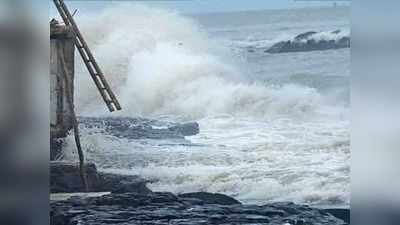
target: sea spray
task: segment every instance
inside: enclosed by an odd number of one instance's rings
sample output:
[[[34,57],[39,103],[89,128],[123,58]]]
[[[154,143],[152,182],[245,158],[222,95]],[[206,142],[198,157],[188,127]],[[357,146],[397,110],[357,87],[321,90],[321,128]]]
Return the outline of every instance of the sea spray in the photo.
[[[120,97],[124,109],[120,114],[127,116],[156,116],[168,114],[196,119],[206,116],[226,113],[241,116],[268,117],[283,113],[304,115],[313,112],[322,102],[321,96],[311,88],[292,85],[284,86],[274,86],[263,83],[249,83],[238,68],[225,62],[221,55],[222,50],[211,41],[200,27],[192,21],[176,13],[137,5],[124,5],[104,10],[96,19],[83,20],[83,27],[106,74],[113,88]],[[78,71],[77,94],[77,104],[82,114],[89,115],[101,114],[104,110],[99,103],[98,97],[88,75],[84,74],[81,67]],[[100,29],[103,35],[98,35]]]
[[[249,80],[239,64],[232,63],[227,49],[208,36],[206,31],[192,20],[175,12],[137,5],[124,5],[106,9],[102,12],[78,19],[83,31],[110,83],[120,99],[123,110],[111,116],[159,118],[166,120],[196,120],[200,126],[200,133],[183,142],[172,140],[133,140],[116,137],[89,129],[82,129],[82,142],[88,160],[96,163],[101,170],[118,173],[139,175],[151,181],[149,187],[157,191],[171,191],[177,193],[204,191],[226,193],[248,203],[262,203],[285,200],[313,204],[349,204],[349,168],[350,155],[348,109],[333,98],[329,98],[313,86],[289,82],[279,84],[262,80]],[[307,61],[306,67],[320,69],[324,74],[303,75],[313,83],[325,81],[324,73],[337,73],[337,62],[330,60],[329,54],[308,53],[292,55],[281,55],[274,58],[260,58],[257,63],[270,67],[279,67],[277,71],[289,76],[299,73],[300,64]],[[76,101],[80,115],[100,116],[109,115],[82,64],[77,64]],[[65,158],[72,158],[73,146],[72,137],[67,137]],[[347,57],[343,52],[333,52],[337,55]],[[297,15],[287,14],[288,19]],[[266,74],[270,76],[281,74]],[[297,62],[296,66],[290,63]]]

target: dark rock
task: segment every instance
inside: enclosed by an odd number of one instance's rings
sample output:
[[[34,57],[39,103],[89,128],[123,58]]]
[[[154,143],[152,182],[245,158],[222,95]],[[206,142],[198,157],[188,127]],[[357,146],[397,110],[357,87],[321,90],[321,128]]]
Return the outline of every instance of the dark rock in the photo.
[[[130,176],[111,174],[97,172],[96,166],[90,163],[85,165],[87,178],[90,191],[95,192],[109,192],[118,193],[133,192],[142,193],[142,194],[151,192],[146,186],[147,181],[137,176]],[[81,179],[78,165],[68,162],[50,162],[50,193],[66,193],[81,192],[85,191]]]
[[[297,35],[295,38],[296,41],[299,41],[307,39],[311,36],[317,33],[318,32],[312,31],[308,32],[307,32]]]
[[[249,46],[248,48],[247,46],[247,51],[251,53],[254,53],[255,52],[255,48],[253,46]]]
[[[284,224],[288,222],[294,225],[308,224],[319,225],[342,225],[346,223],[328,213],[321,213],[321,210],[316,209],[305,206],[288,203],[273,203],[262,206],[237,204],[233,205],[228,205],[210,204],[205,201],[201,201],[196,203],[192,203],[185,197],[176,196],[170,193],[164,193],[154,192],[146,194],[133,193],[113,194],[81,200],[75,198],[65,201],[51,203],[50,219],[52,225],[74,225],[78,224],[93,225],[99,225],[112,224],[116,225],[139,224],[174,224],[178,225],[219,224]],[[210,197],[215,195],[211,194]]]
[[[338,208],[333,208],[331,209],[325,209],[325,211],[329,213],[337,218],[338,218],[344,221],[348,224],[350,224],[350,209]]]
[[[146,138],[151,139],[182,139],[186,136],[190,136],[195,135],[199,133],[199,124],[194,122],[182,124],[163,122],[159,121],[140,118],[116,117],[95,118],[93,117],[79,117],[79,123],[83,126],[91,128],[95,127],[100,128],[106,133],[114,136],[119,137],[133,139],[142,139]]]
[[[311,37],[318,33],[314,31],[309,31],[311,32],[306,32],[298,35],[292,40],[284,41],[277,43],[264,52],[271,53],[278,53],[297,52],[301,52],[321,50],[337,49],[344,48],[350,48],[350,37],[345,36],[337,40],[316,40]],[[338,34],[342,31],[338,30],[336,30],[330,33],[334,34]]]
[[[152,191],[146,187],[147,181],[137,176],[122,175],[102,173],[97,174],[99,175],[98,183],[95,188],[95,191],[105,192],[120,193],[124,193],[133,192],[145,194],[145,193],[149,193]]]
[[[181,134],[184,136],[193,136],[198,134],[200,130],[199,128],[199,124],[195,122],[190,122],[192,123],[187,123],[174,126],[168,128],[169,131],[176,133]]]
[[[79,166],[76,162],[76,164],[68,162],[56,162],[52,161],[54,162],[50,162],[50,193],[80,192],[84,191],[84,187],[82,186],[82,182],[79,171]],[[88,184],[90,188],[91,187],[97,186],[98,182],[98,175],[96,166],[90,163],[85,165],[86,171]]]
[[[231,205],[240,204],[242,204],[240,202],[233,198],[222,194],[216,193],[199,192],[196,192],[192,193],[187,193],[178,195],[178,197],[185,198],[192,198],[199,199],[203,201],[208,204]]]
[[[348,37],[344,37],[340,39],[339,40],[339,45],[344,46],[350,46],[350,38]]]

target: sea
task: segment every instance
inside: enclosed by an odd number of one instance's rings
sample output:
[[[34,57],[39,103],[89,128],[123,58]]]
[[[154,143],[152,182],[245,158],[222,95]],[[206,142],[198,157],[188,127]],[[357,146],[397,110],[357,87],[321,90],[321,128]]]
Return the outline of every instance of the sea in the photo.
[[[75,102],[78,116],[147,118],[175,123],[198,122],[200,129],[199,134],[181,139],[136,139],[120,138],[81,127],[82,144],[88,161],[95,162],[99,170],[112,173],[138,175],[150,181],[148,187],[155,191],[182,193],[202,191],[223,193],[234,197],[246,204],[263,204],[271,202],[286,201],[323,207],[350,206],[350,141],[349,122],[350,100],[350,49],[271,54],[264,51],[277,42],[290,39],[301,33],[312,31],[328,33],[337,29],[350,34],[350,11],[348,7],[333,7],[191,14],[187,14],[174,10],[147,6],[143,4],[118,4],[93,13],[76,15],[76,19],[93,52],[123,108],[120,112],[109,113],[77,53],[76,59],[75,84]],[[72,135],[67,137],[64,160],[76,160],[77,156]]]

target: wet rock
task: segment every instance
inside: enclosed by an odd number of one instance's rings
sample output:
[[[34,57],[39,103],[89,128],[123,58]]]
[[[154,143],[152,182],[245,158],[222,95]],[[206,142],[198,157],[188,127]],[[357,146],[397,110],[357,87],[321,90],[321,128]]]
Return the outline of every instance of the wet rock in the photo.
[[[312,31],[308,31],[310,32],[307,32],[300,34],[295,37],[295,41],[300,41],[305,40],[313,35],[317,33],[318,32]]]
[[[118,137],[133,139],[142,139],[146,138],[153,139],[181,139],[187,136],[191,136],[195,135],[199,133],[199,127],[198,123],[194,122],[181,124],[165,122],[147,119],[139,118],[117,117],[106,117],[102,118],[86,117],[79,117],[79,123],[84,126],[90,128],[100,128],[104,132],[111,135]]]
[[[81,178],[80,176],[78,163],[64,162],[57,162],[52,161],[54,162],[50,162],[50,193],[80,192],[84,191],[84,186],[83,188]],[[95,165],[90,163],[85,165],[86,169],[87,179],[89,187],[97,186],[98,180],[98,175],[97,170]]]
[[[86,166],[86,171],[87,179],[90,191],[95,192],[104,192],[123,193],[128,192],[147,193],[151,192],[146,186],[147,181],[137,176],[130,176],[104,173],[98,172],[96,166],[89,162]],[[81,181],[78,164],[76,164],[69,162],[50,162],[50,193],[66,193],[81,192],[85,191]]]
[[[334,225],[341,225],[345,224],[343,221],[329,214],[317,209],[291,203],[279,203],[269,204],[262,206],[233,204],[235,205],[208,204],[208,198],[204,201],[200,200],[192,201],[193,198],[189,198],[181,196],[176,196],[170,193],[153,192],[148,194],[130,193],[105,195],[105,196],[83,199],[75,198],[65,201],[51,203],[51,207],[50,216],[52,225],[73,225],[77,224],[94,225],[112,224],[116,225],[135,224],[169,224],[186,225],[191,224],[195,225],[202,224],[282,224],[288,223],[293,224]],[[215,196],[211,194],[207,197]]]
[[[173,126],[168,128],[169,131],[176,133],[181,134],[184,136],[193,136],[198,134],[200,130],[199,127],[198,123],[194,122],[190,122],[192,123],[187,123]]]
[[[264,52],[271,53],[276,53],[299,52],[304,52],[309,51],[324,50],[346,48],[350,48],[350,37],[346,36],[341,37],[336,39],[333,36],[332,39],[319,39],[314,36],[322,34],[314,31],[310,31],[298,35],[292,40],[284,41],[277,43]],[[336,30],[329,33],[332,35],[338,35],[342,32],[340,30]]]
[[[195,192],[193,193],[187,193],[178,195],[178,197],[187,198],[192,198],[199,199],[203,201],[208,204],[212,204],[229,205],[241,204],[240,202],[233,198],[222,194],[216,193],[199,192]]]
[[[343,220],[344,221],[348,224],[350,224],[350,209],[338,208],[334,208],[330,209],[325,209],[325,211],[338,218]]]
[[[133,192],[145,194],[145,193],[149,193],[152,191],[146,187],[147,181],[137,176],[122,175],[102,173],[99,173],[99,177],[98,182],[94,189],[97,191],[104,192],[104,191],[108,192],[117,193],[124,193]]]

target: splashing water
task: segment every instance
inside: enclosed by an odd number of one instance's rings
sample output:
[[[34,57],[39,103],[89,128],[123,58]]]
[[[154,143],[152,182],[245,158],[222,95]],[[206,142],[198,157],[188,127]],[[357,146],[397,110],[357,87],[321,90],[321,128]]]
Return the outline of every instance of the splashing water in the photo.
[[[189,138],[190,145],[172,141],[136,140],[117,138],[87,130],[82,130],[83,144],[88,158],[104,170],[117,173],[138,174],[152,181],[150,188],[161,191],[183,192],[202,191],[221,192],[232,195],[245,202],[263,203],[269,201],[286,200],[316,204],[349,204],[349,144],[347,108],[315,88],[291,82],[277,84],[259,80],[249,80],[243,69],[247,64],[231,58],[229,48],[209,37],[206,30],[191,19],[169,11],[137,5],[123,5],[106,9],[95,16],[81,17],[79,22],[114,91],[119,96],[123,110],[114,115],[121,116],[159,118],[178,122],[192,120],[199,121],[201,134]],[[105,115],[105,108],[82,64],[77,66],[76,99],[79,115],[96,116]],[[67,143],[72,142],[72,137],[67,137]],[[281,67],[291,67],[283,62]]]

